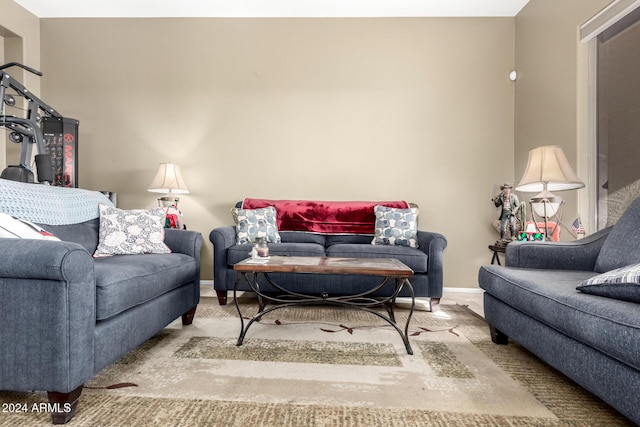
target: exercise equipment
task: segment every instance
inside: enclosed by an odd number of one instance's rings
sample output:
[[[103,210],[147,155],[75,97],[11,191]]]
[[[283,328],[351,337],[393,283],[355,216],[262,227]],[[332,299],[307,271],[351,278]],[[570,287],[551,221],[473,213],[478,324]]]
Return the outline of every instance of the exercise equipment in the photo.
[[[50,185],[59,180],[54,175],[51,153],[46,152],[45,136],[41,128],[42,124],[56,122],[65,123],[69,121],[75,122],[75,129],[74,140],[77,135],[77,126],[78,122],[73,119],[66,119],[53,108],[31,93],[27,88],[4,71],[7,68],[16,66],[41,77],[42,72],[16,62],[12,62],[0,66],[0,126],[10,131],[8,136],[10,141],[21,144],[20,165],[9,165],[2,173],[0,177],[6,179],[24,182],[34,182],[34,173],[30,166],[33,153],[33,145],[38,150],[35,159],[38,183]],[[5,106],[19,109],[16,105],[16,96],[24,98],[26,102],[26,109],[24,109],[24,118],[13,115],[5,114]]]

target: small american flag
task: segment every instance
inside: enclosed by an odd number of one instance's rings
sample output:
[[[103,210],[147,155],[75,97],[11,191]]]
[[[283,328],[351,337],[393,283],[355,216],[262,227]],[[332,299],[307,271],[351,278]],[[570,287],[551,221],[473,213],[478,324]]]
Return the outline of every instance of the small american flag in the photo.
[[[585,228],[584,227],[579,217],[577,218],[576,218],[572,224],[572,228],[575,234],[578,235],[582,234],[582,235],[586,234]]]

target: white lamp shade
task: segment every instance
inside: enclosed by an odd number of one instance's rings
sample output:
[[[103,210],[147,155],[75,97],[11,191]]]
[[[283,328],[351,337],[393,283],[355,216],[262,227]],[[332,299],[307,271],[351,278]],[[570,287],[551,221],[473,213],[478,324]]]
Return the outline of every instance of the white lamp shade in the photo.
[[[559,191],[577,189],[585,186],[572,169],[561,147],[557,146],[543,146],[530,150],[529,154],[528,163],[524,175],[515,190],[526,192],[540,192],[544,190],[553,191]]]
[[[147,190],[148,192],[177,194],[188,194],[189,191],[184,182],[181,173],[179,165],[171,163],[160,163],[157,173]]]

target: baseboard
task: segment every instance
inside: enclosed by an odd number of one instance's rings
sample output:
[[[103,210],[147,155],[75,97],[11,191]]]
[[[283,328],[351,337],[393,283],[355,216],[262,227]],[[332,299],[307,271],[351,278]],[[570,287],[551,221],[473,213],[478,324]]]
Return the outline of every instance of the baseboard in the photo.
[[[473,294],[479,293],[483,293],[484,291],[483,289],[477,288],[471,288],[449,287],[444,287],[443,289],[444,293],[475,293]]]
[[[200,283],[200,290],[201,296],[205,296],[209,297],[217,295],[216,294],[213,287],[213,280],[201,280]]]

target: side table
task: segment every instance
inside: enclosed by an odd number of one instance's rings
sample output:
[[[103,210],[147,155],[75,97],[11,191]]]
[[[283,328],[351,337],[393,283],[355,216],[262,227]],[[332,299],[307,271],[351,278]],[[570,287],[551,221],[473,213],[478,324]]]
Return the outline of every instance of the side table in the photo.
[[[494,245],[489,245],[488,247],[493,253],[491,264],[497,263],[498,265],[502,265],[498,254],[501,253],[505,254],[506,250],[506,245],[498,245],[492,244]]]

